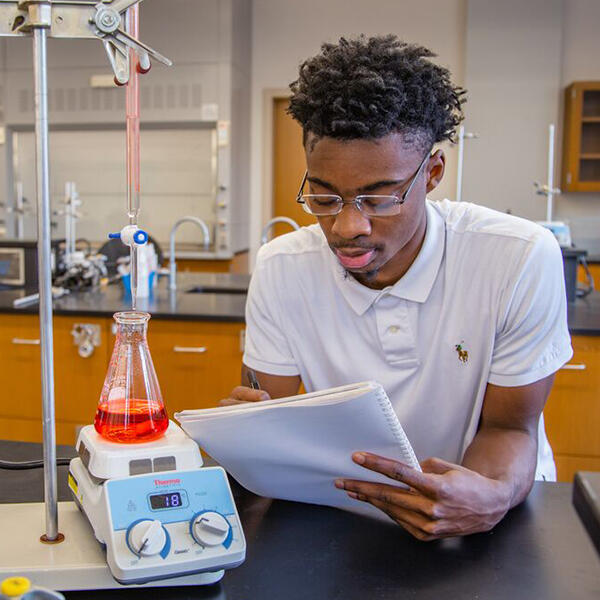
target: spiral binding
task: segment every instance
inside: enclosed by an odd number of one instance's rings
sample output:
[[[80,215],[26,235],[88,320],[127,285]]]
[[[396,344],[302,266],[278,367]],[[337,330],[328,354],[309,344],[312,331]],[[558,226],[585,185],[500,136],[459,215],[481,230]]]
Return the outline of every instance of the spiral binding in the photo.
[[[396,413],[384,389],[380,384],[376,384],[374,392],[377,400],[386,419],[392,433],[398,442],[401,448],[403,456],[408,460],[410,466],[416,469],[421,470],[419,463],[412,447],[400,423]]]

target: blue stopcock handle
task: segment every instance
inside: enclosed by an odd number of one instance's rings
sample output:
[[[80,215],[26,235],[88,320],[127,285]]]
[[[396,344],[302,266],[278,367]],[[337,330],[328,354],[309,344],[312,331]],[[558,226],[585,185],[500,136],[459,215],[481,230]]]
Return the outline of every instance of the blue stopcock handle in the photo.
[[[145,244],[148,240],[148,233],[142,230],[137,230],[133,237],[133,238],[135,242],[139,245],[141,245]]]
[[[138,245],[142,245],[147,242],[149,237],[147,232],[143,230],[139,229],[135,231],[132,237],[133,242]],[[123,240],[122,237],[123,231],[119,232],[107,234],[109,239],[121,239],[126,245],[128,240]]]

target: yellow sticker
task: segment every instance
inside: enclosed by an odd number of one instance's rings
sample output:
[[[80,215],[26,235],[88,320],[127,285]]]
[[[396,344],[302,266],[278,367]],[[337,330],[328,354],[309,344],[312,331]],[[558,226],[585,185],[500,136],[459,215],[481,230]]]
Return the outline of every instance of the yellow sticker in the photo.
[[[75,479],[71,473],[69,471],[68,478],[68,485],[75,495],[78,496],[78,485]]]

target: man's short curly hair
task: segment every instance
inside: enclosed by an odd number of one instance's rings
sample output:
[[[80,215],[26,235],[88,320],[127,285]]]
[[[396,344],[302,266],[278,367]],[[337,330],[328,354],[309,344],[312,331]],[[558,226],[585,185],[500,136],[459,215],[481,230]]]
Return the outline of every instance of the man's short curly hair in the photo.
[[[323,43],[320,53],[301,64],[298,79],[289,85],[292,92],[288,113],[303,126],[305,142],[309,132],[319,138],[325,136],[343,140],[358,139],[377,139],[393,132],[402,132],[408,144],[416,143],[424,148],[445,140],[454,141],[456,128],[463,119],[461,106],[464,101],[465,90],[452,84],[448,70],[427,60],[436,54],[424,47],[403,42],[394,35],[367,37],[362,35],[354,39],[341,38],[337,44]]]

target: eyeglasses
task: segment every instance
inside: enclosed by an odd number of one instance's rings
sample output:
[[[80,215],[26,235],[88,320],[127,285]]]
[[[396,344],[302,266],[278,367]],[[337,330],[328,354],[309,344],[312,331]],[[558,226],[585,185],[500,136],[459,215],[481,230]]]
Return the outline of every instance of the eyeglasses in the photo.
[[[417,170],[411,178],[408,188],[399,196],[395,195],[357,195],[353,200],[345,201],[341,196],[332,194],[302,194],[308,177],[308,171],[305,172],[296,200],[307,213],[317,216],[333,216],[339,214],[345,204],[353,204],[366,216],[378,217],[393,216],[400,213],[402,205],[411,191],[420,173],[430,156],[430,149],[421,162]]]

